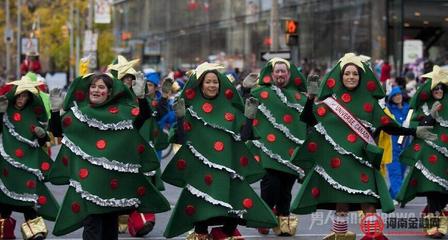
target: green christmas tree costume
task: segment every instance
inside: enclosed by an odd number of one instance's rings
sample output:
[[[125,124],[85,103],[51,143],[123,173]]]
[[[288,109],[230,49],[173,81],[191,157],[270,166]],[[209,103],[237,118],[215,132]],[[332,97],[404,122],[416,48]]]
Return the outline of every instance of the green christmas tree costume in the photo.
[[[202,68],[207,65],[206,70],[214,69],[213,64],[204,63],[199,66],[196,71],[190,78],[180,96],[185,99],[187,109],[185,118],[182,127],[186,135],[186,141],[170,162],[163,173],[162,178],[165,182],[183,188],[181,195],[174,209],[164,234],[165,237],[173,237],[181,234],[193,228],[195,223],[217,217],[234,217],[246,221],[247,227],[273,227],[277,225],[275,217],[267,206],[252,189],[249,184],[259,180],[264,174],[262,167],[250,152],[245,143],[241,141],[240,130],[245,120],[243,113],[244,109],[241,98],[226,76],[222,74],[218,74],[220,86],[218,95],[212,99],[207,99],[202,96],[198,79],[204,72]]]
[[[250,149],[259,159],[264,167],[291,174],[301,178],[305,177],[305,172],[299,167],[291,163],[290,160],[295,148],[304,143],[306,135],[306,124],[300,121],[300,115],[307,100],[306,95],[302,92],[306,92],[305,77],[297,69],[293,64],[290,64],[290,77],[288,85],[282,88],[277,87],[273,82],[271,76],[274,64],[271,60],[263,69],[260,74],[258,87],[252,89],[251,94],[260,101],[259,110],[253,124],[261,139],[249,142]]]
[[[446,159],[448,156],[448,109],[444,106],[448,106],[448,99],[445,92],[443,98],[439,101],[442,105],[442,109],[438,111],[439,115],[435,122],[433,133],[437,133],[438,137],[435,141],[424,140],[416,138],[403,152],[400,158],[401,161],[410,166],[410,170],[406,176],[401,189],[397,197],[398,201],[406,203],[418,196],[426,196],[426,193],[433,192],[438,192],[444,194],[448,194],[448,180],[447,175],[448,163]],[[445,77],[440,79],[434,74],[441,69],[435,66],[432,74],[436,77],[428,79],[418,90],[410,102],[410,106],[414,111],[411,120],[411,126],[418,126],[420,121],[425,117],[430,115],[430,110],[433,104],[436,100],[432,97],[431,89],[439,83],[446,85],[448,84],[448,78]]]
[[[7,110],[3,115],[2,138],[2,144],[0,144],[0,168],[2,172],[0,176],[0,203],[10,205],[14,207],[35,207],[37,210],[37,214],[48,220],[55,221],[59,206],[54,197],[45,184],[53,162],[50,158],[40,146],[37,138],[33,132],[35,127],[45,128],[41,125],[48,120],[45,108],[36,88],[39,83],[26,79],[22,78],[22,80],[13,82],[6,88],[11,88],[6,95],[9,102]],[[15,100],[15,96],[24,91],[29,91],[31,96],[24,108],[20,110],[14,107]]]
[[[368,131],[372,131],[381,126],[391,125],[398,126],[396,122],[386,115],[378,100],[384,97],[384,92],[368,65],[352,54],[346,54],[323,79],[318,97],[319,102],[314,105],[313,113],[318,123],[313,128],[306,141],[293,155],[293,163],[307,170],[307,175],[299,192],[292,205],[291,211],[298,214],[308,214],[314,212],[318,209],[335,209],[335,203],[348,203],[351,211],[360,209],[360,203],[370,203],[387,213],[393,211],[394,207],[385,182],[379,171],[383,150],[375,145],[368,143],[329,108],[323,101],[328,98],[333,98],[356,119],[358,123],[362,124],[367,132],[367,136],[371,137]],[[349,90],[342,85],[341,68],[348,63],[354,63],[365,70],[360,72],[359,84],[354,90]]]
[[[100,214],[114,212],[127,212],[135,208],[140,212],[161,212],[169,210],[169,203],[142,173],[157,169],[160,165],[154,151],[139,134],[133,125],[133,116],[139,115],[139,109],[133,106],[134,99],[128,89],[118,80],[114,79],[112,94],[105,103],[91,107],[88,100],[88,89],[90,82],[88,77],[78,77],[71,85],[64,103],[64,108],[67,112],[62,116],[62,123],[64,134],[62,146],[50,175],[50,180],[55,184],[69,184],[69,188],[66,194],[53,231],[54,235],[64,235],[81,227],[83,219],[90,214]]]

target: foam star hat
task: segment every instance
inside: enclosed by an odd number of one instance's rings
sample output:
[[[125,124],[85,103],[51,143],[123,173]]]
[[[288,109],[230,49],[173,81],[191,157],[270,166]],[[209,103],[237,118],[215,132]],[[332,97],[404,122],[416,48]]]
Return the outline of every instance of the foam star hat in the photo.
[[[120,79],[126,75],[127,74],[133,75],[134,77],[137,72],[134,68],[138,63],[141,59],[136,59],[129,61],[124,57],[122,55],[118,55],[116,61],[108,66],[107,70],[110,71],[116,71],[117,73],[117,78]]]

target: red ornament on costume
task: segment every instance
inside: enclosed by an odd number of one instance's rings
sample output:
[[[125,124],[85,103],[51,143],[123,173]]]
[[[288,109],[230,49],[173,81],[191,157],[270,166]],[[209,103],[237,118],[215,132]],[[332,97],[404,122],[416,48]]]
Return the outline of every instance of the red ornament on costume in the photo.
[[[416,153],[417,152],[421,150],[421,146],[418,144],[414,144],[413,149]]]
[[[259,155],[254,155],[254,157],[255,161],[260,162],[261,158]]]
[[[259,123],[258,119],[253,119],[252,122],[252,126],[257,126]]]
[[[244,167],[246,167],[248,165],[249,161],[249,160],[246,156],[242,156],[241,158],[240,156],[240,165]]]
[[[73,202],[71,206],[71,209],[73,213],[79,213],[80,211],[80,207],[79,203],[75,202]]]
[[[20,113],[14,112],[16,113],[13,113],[12,117],[13,121],[18,122],[20,122],[22,119],[22,117]]]
[[[275,134],[271,134],[273,133],[269,134],[268,134],[266,138],[268,142],[275,142],[276,141],[276,137]]]
[[[184,170],[187,166],[187,164],[185,160],[184,159],[181,159],[177,160],[176,164],[176,168],[180,170]]]
[[[219,152],[223,151],[224,147],[224,143],[220,141],[216,141],[214,144],[214,149]]]
[[[43,112],[43,111],[42,107],[38,106],[37,105],[34,109],[34,113],[38,116],[40,116]]]
[[[15,153],[16,157],[21,158],[24,156],[24,152],[21,148],[17,148],[15,151]]]
[[[316,152],[317,148],[317,144],[314,142],[309,142],[307,146],[308,151],[311,152]]]
[[[195,214],[196,212],[196,210],[194,206],[190,204],[189,206],[188,204],[185,208],[185,213],[189,216],[191,216]]]
[[[321,106],[317,108],[317,114],[321,117],[325,116],[327,111],[325,107],[323,106]]]
[[[243,207],[247,209],[249,209],[253,207],[253,200],[249,198],[245,198],[243,201]]]
[[[351,144],[352,143],[356,142],[357,138],[357,136],[353,133],[351,133],[347,135],[347,142],[348,140]]]
[[[183,124],[183,128],[185,132],[187,132],[191,131],[192,127],[190,123],[186,121],[184,121]]]
[[[369,181],[369,176],[367,174],[363,173],[361,173],[360,178],[361,182],[366,183]]]
[[[311,190],[311,194],[313,198],[318,198],[320,196],[320,192],[319,188],[315,187],[314,186]]]
[[[436,164],[436,163],[438,159],[437,155],[433,154],[429,156],[428,159],[429,163],[432,164]]]
[[[111,179],[110,184],[111,189],[117,189],[119,185],[119,183],[118,179]]]
[[[302,79],[298,77],[297,76],[294,80],[294,82],[296,86],[300,86],[302,83]]]
[[[296,92],[295,94],[295,98],[296,100],[300,100],[302,97],[302,95],[300,93]]]
[[[140,154],[144,152],[145,151],[145,147],[144,144],[138,144],[137,147],[137,152]]]
[[[48,171],[50,168],[50,164],[47,162],[42,162],[40,167],[42,171]]]
[[[63,127],[67,127],[71,125],[72,121],[72,118],[70,116],[66,116],[66,118],[65,116],[62,122]]]
[[[5,167],[3,170],[3,176],[7,177],[8,175],[9,177],[9,172]]]
[[[213,105],[210,103],[207,102],[202,105],[202,109],[205,113],[209,113],[213,111]]]
[[[294,154],[295,149],[292,147],[288,149],[288,155],[291,156]]]
[[[39,196],[37,201],[39,205],[43,206],[44,205],[47,203],[47,199],[46,196],[40,195],[42,196]]]
[[[185,96],[187,100],[191,100],[194,99],[195,95],[196,97],[196,93],[193,89],[189,88],[190,89],[186,89],[185,92]]]
[[[139,186],[137,189],[137,195],[141,197],[145,195],[146,190],[144,186]]]
[[[62,162],[64,166],[68,166],[69,160],[68,156],[64,155],[62,158]]]
[[[365,103],[363,106],[364,111],[369,113],[373,111],[373,105],[370,103]]]
[[[263,99],[267,99],[269,96],[269,92],[265,91],[261,91],[263,92],[260,92],[260,97]]]
[[[331,79],[328,79],[326,83],[327,87],[331,89],[332,87],[333,89],[336,84],[336,82],[334,78],[329,78]]]
[[[350,94],[346,93],[345,93],[341,95],[341,100],[346,103],[352,102],[351,101],[352,99]]]
[[[391,122],[390,121],[389,117],[385,116],[382,116],[380,119],[381,124],[383,125],[387,125]]]
[[[230,89],[226,89],[225,92],[225,97],[229,100],[231,100],[233,98],[234,94],[232,90]]]
[[[226,112],[224,117],[226,121],[234,121],[235,117],[234,114],[230,113],[231,112]]]
[[[445,143],[448,143],[448,135],[444,133],[442,133],[440,137],[441,141]]]
[[[88,169],[86,168],[81,168],[79,171],[79,177],[82,179],[84,179],[88,177],[89,173]]]
[[[35,133],[35,130],[36,126],[32,124],[30,127],[30,129],[31,133]]]
[[[293,120],[293,119],[292,115],[288,114],[285,114],[283,117],[283,121],[287,124],[291,123]]]
[[[26,183],[27,188],[32,189],[34,189],[36,186],[36,182],[33,180],[28,180]]]
[[[134,116],[138,116],[139,114],[139,108],[137,107],[133,108],[131,110],[131,115]]]
[[[417,185],[417,180],[415,179],[411,179],[410,181],[410,185],[414,187]]]
[[[425,101],[429,99],[428,93],[424,91],[422,91],[419,96],[420,100]]]
[[[115,114],[119,112],[119,110],[117,106],[110,106],[108,109],[109,112],[113,114]]]
[[[151,106],[153,107],[157,107],[158,105],[158,101],[154,100],[152,101],[151,102]]]
[[[262,83],[269,84],[271,81],[271,77],[269,75],[265,75],[267,76],[264,76],[262,80],[264,82]]]
[[[204,176],[204,181],[206,184],[207,185],[211,185],[213,181],[213,178],[211,174],[208,174]]]
[[[77,90],[76,92],[75,90],[74,97],[77,102],[83,101],[85,99],[85,95],[83,91],[79,90]]]
[[[106,140],[102,139],[101,139],[97,141],[96,144],[96,148],[100,150],[104,150],[106,148],[107,144]]]
[[[377,86],[376,85],[375,81],[373,80],[369,80],[366,85],[368,91],[371,91],[369,92],[375,91]]]
[[[339,168],[341,164],[341,159],[337,157],[335,157],[331,159],[330,164],[333,169]]]

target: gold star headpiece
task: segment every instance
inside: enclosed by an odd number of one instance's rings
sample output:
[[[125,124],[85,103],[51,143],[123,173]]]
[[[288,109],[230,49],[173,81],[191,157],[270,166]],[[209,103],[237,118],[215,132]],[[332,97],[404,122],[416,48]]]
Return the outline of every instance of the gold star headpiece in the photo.
[[[433,71],[425,74],[420,77],[430,78],[432,79],[431,86],[431,90],[440,83],[447,85],[448,85],[448,71],[439,67],[438,65],[434,65],[433,67]]]
[[[364,71],[365,71],[363,63],[363,58],[356,55],[357,54],[351,53],[346,53],[338,62],[340,63],[340,67],[341,69],[346,65],[350,63],[355,65],[359,67]]]
[[[194,71],[194,75],[195,74],[197,79],[199,79],[204,73],[204,72],[213,70],[217,70],[219,71],[224,69],[224,66],[220,64],[204,62],[198,66],[197,67]]]
[[[14,95],[16,96],[17,95],[25,91],[28,91],[35,95],[39,95],[39,91],[37,87],[43,83],[38,81],[34,81],[30,78],[28,76],[24,76],[19,80],[18,80],[7,83],[9,85],[15,85],[18,87],[17,88]]]
[[[281,58],[276,57],[272,58],[270,61],[269,59],[269,63],[271,63],[271,66],[274,67],[275,65],[275,64],[279,63],[283,63],[287,65],[288,69],[290,68],[290,64],[289,61],[286,60]]]
[[[135,59],[130,61],[127,61],[127,59],[121,55],[118,55],[116,64],[112,64],[108,65],[108,71],[113,70],[117,71],[118,79],[120,79],[126,75],[127,74],[135,75],[137,73],[135,69],[133,67],[140,61],[139,59]]]

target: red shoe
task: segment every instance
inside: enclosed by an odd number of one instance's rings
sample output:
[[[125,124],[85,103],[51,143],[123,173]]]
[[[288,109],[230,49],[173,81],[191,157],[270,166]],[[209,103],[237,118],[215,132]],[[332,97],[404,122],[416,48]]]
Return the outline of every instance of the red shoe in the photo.
[[[260,234],[265,235],[269,234],[269,230],[270,232],[269,228],[259,228],[257,229]]]
[[[365,235],[365,236],[360,239],[362,240],[390,240],[385,236],[383,235],[385,234],[381,234],[377,236],[371,236]]]
[[[141,237],[147,234],[152,231],[155,224],[155,215],[152,213],[140,213],[136,211],[134,211],[129,215],[128,224],[128,229],[131,236],[136,237]]]
[[[16,221],[14,218],[10,217],[5,219],[0,219],[0,226],[1,228],[0,233],[2,234],[2,238],[0,239],[14,239],[16,238],[14,234],[15,227],[16,225]]]

